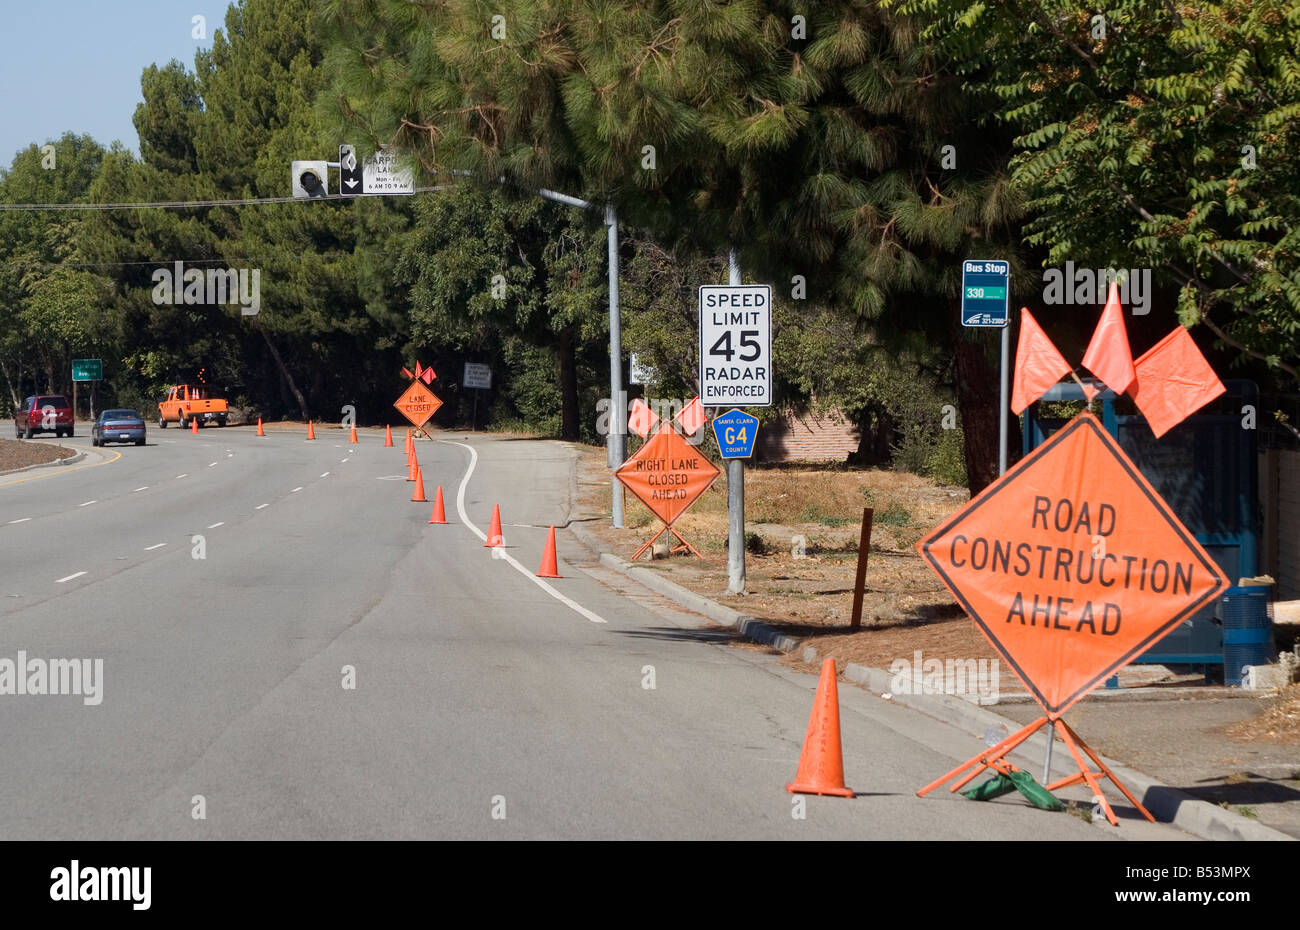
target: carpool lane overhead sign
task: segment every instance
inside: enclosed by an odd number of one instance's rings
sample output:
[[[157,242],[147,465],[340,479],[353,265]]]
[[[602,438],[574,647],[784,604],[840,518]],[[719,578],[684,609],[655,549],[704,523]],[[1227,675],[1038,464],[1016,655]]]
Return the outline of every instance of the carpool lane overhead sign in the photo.
[[[699,288],[700,325],[699,366],[700,401],[705,406],[770,406],[772,402],[771,311],[771,288],[767,285],[704,285]]]

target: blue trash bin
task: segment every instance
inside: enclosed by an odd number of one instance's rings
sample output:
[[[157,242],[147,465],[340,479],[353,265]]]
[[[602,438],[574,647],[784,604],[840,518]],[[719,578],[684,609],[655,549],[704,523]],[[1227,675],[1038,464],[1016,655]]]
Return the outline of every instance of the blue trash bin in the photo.
[[[1240,686],[1243,679],[1243,667],[1270,664],[1276,656],[1271,618],[1269,614],[1269,588],[1264,586],[1232,586],[1222,596],[1221,611],[1223,630],[1224,677],[1228,686]]]

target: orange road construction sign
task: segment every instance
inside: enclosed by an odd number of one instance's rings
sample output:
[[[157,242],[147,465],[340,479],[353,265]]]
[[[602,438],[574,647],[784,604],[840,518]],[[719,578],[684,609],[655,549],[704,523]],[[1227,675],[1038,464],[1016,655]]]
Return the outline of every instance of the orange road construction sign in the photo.
[[[418,430],[427,422],[440,407],[443,403],[420,381],[415,379],[394,405],[414,426]]]
[[[1012,669],[1053,719],[1111,674],[1149,649],[1154,643],[1213,600],[1228,584],[1222,572],[1094,416],[1083,412],[916,545],[920,553]]]
[[[700,553],[672,528],[673,522],[695,502],[713,483],[722,472],[697,448],[693,446],[673,427],[665,426],[651,436],[640,449],[615,471],[617,479],[664,523],[664,528],[640,547],[632,557],[635,562],[665,531],[677,538],[684,547],[699,557]]]

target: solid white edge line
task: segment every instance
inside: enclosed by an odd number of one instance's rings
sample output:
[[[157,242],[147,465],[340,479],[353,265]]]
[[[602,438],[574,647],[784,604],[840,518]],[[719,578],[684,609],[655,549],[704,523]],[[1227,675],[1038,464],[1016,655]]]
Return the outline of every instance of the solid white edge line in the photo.
[[[505,561],[552,596],[591,622],[605,624],[606,620],[560,592],[521,564],[503,548],[494,548],[493,553],[494,557]],[[477,463],[477,451],[470,446],[462,443],[445,440],[438,441],[462,447],[470,452],[470,463],[458,487],[456,502],[459,518],[480,540],[487,542],[486,534],[470,521],[464,508],[465,491]]]
[[[221,527],[220,526],[224,525],[224,521],[220,521],[205,528],[210,529]]]
[[[151,551],[163,547],[167,543],[163,542],[144,548],[144,551]]]
[[[81,571],[57,580],[55,583],[63,583],[78,578],[88,573],[85,571]]]
[[[133,493],[149,489],[149,486],[144,486],[139,488],[133,489]]]
[[[83,507],[97,503],[97,500],[91,500],[78,505],[79,507]]]
[[[27,522],[34,518],[29,517],[8,521],[8,524],[11,525],[20,523]]]

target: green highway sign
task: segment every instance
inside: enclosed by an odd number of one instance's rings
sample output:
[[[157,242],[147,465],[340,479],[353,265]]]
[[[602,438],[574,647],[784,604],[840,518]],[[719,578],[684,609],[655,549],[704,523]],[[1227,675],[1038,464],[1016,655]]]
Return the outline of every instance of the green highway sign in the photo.
[[[81,359],[72,361],[72,380],[78,382],[95,381],[102,380],[102,361],[98,359]]]

